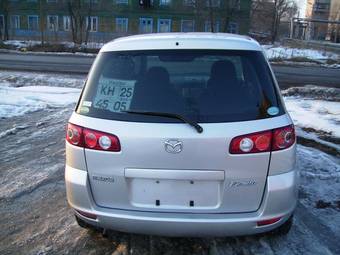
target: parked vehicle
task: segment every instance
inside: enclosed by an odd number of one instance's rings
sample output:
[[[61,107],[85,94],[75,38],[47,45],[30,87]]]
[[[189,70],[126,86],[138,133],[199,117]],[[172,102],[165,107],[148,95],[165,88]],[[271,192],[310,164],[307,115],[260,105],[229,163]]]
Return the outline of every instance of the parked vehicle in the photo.
[[[274,75],[260,45],[249,37],[227,34],[197,33],[172,33],[133,36],[117,39],[103,46],[92,67],[77,106],[68,123],[66,139],[66,169],[65,174],[68,203],[74,210],[78,223],[82,226],[136,233],[176,236],[231,236],[253,234],[275,230],[280,233],[287,233],[291,227],[293,214],[297,200],[297,183],[298,175],[295,167],[296,141],[292,121],[286,110]]]

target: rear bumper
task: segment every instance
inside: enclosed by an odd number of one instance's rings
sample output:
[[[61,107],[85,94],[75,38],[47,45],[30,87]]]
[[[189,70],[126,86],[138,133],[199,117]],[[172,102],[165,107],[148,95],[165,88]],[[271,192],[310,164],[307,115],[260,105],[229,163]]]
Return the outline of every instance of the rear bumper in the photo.
[[[66,166],[65,177],[68,202],[74,209],[90,213],[97,215],[97,219],[93,220],[85,217],[77,213],[78,216],[90,224],[98,227],[116,230],[126,232],[157,235],[172,236],[233,236],[254,234],[269,231],[283,224],[290,216],[293,212],[295,208],[297,200],[297,173],[295,170],[282,174],[268,177],[265,193],[260,208],[255,212],[250,213],[206,214],[180,213],[147,212],[112,209],[98,207],[93,201],[88,181],[87,171],[85,171]],[[280,221],[270,225],[258,227],[256,222],[276,217],[283,217]]]

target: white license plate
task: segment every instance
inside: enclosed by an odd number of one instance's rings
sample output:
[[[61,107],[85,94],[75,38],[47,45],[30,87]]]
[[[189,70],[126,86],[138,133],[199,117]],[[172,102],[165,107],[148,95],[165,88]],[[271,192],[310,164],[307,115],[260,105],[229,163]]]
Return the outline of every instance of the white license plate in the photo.
[[[161,180],[138,178],[130,178],[130,197],[132,205],[137,207],[171,209],[213,209],[218,208],[220,201],[220,193],[221,181],[205,181],[175,180],[159,179]]]

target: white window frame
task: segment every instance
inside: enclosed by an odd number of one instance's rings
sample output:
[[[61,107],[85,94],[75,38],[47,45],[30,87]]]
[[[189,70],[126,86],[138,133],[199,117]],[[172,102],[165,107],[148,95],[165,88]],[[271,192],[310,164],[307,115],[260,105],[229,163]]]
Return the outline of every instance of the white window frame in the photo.
[[[228,33],[237,34],[239,33],[239,24],[236,22],[229,22],[228,27],[228,31],[227,31]],[[232,30],[231,28],[234,24],[234,28]]]
[[[186,6],[195,6],[196,5],[196,1],[198,0],[183,0],[183,5]]]
[[[71,17],[69,16],[63,16],[63,30],[66,31],[70,31],[71,29]],[[68,21],[68,29],[67,26],[67,19]]]
[[[220,7],[221,3],[221,1],[219,0],[211,0],[212,5],[210,6],[213,7]],[[206,0],[206,6],[209,7],[209,0]]]
[[[11,29],[20,29],[20,15],[11,15],[10,17],[10,21]],[[13,25],[13,23],[14,19],[15,21]]]
[[[162,6],[169,6],[171,4],[171,0],[159,0],[159,5]]]
[[[139,20],[139,32],[142,33],[140,32],[147,33],[152,33],[153,31],[153,18],[149,18],[141,17]],[[142,25],[142,21],[144,20],[147,21],[151,21],[151,31],[147,31],[147,32],[141,30]]]
[[[127,33],[128,31],[128,24],[129,22],[128,18],[124,17],[117,17],[115,20],[115,31],[118,33]],[[117,27],[118,27],[117,25],[118,23],[123,24],[125,23],[125,27],[124,31],[117,31]],[[119,21],[125,21],[121,23]]]
[[[169,25],[169,31],[165,31],[167,32],[171,32],[172,21],[171,19],[167,19],[159,18],[157,22],[157,32],[160,33],[160,29],[161,23],[160,25],[161,21],[168,21]]]
[[[237,6],[236,9],[239,10],[241,9],[241,0],[232,0],[229,2],[229,7],[231,8],[235,6],[233,6],[235,3],[235,1],[238,1],[236,2]]]
[[[39,16],[37,15],[28,15],[27,18],[27,26],[28,30],[33,31],[39,31]],[[30,24],[29,21],[30,18],[36,18],[37,20],[37,30],[34,30],[30,29],[29,24]]]
[[[91,32],[98,32],[98,20],[99,22],[98,16],[88,16],[86,19],[86,27],[88,30],[89,20],[90,22],[90,27],[88,31]],[[93,24],[93,20],[96,19],[96,26],[94,29]]]
[[[58,21],[59,21],[58,18],[59,18],[58,15],[48,15],[46,16],[47,18],[47,30],[50,31],[58,31],[59,24]],[[50,18],[53,18],[51,17],[55,18],[56,23],[54,29],[51,29],[50,25],[53,23],[50,23]]]
[[[211,32],[211,25],[209,20],[206,20],[204,24],[204,31],[207,32]],[[220,21],[215,21],[214,24],[214,32],[220,32]]]
[[[191,21],[193,23],[193,27],[192,25],[193,29],[192,31],[187,31],[190,32],[195,32],[195,20],[183,20],[182,18],[181,23],[181,32],[185,32],[183,30],[183,23],[187,21]]]
[[[128,5],[129,4],[129,0],[114,0],[117,5],[120,4]]]

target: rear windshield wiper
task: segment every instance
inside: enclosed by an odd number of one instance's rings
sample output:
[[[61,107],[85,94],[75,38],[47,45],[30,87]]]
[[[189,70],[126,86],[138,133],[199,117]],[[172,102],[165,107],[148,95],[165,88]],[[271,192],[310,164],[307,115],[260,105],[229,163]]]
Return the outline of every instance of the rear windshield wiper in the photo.
[[[203,132],[203,128],[197,123],[182,116],[178,114],[161,112],[140,111],[133,111],[127,110],[129,111],[121,111],[123,112],[132,114],[136,114],[154,116],[158,116],[171,118],[178,119],[190,125],[196,129],[198,133],[202,133]]]

